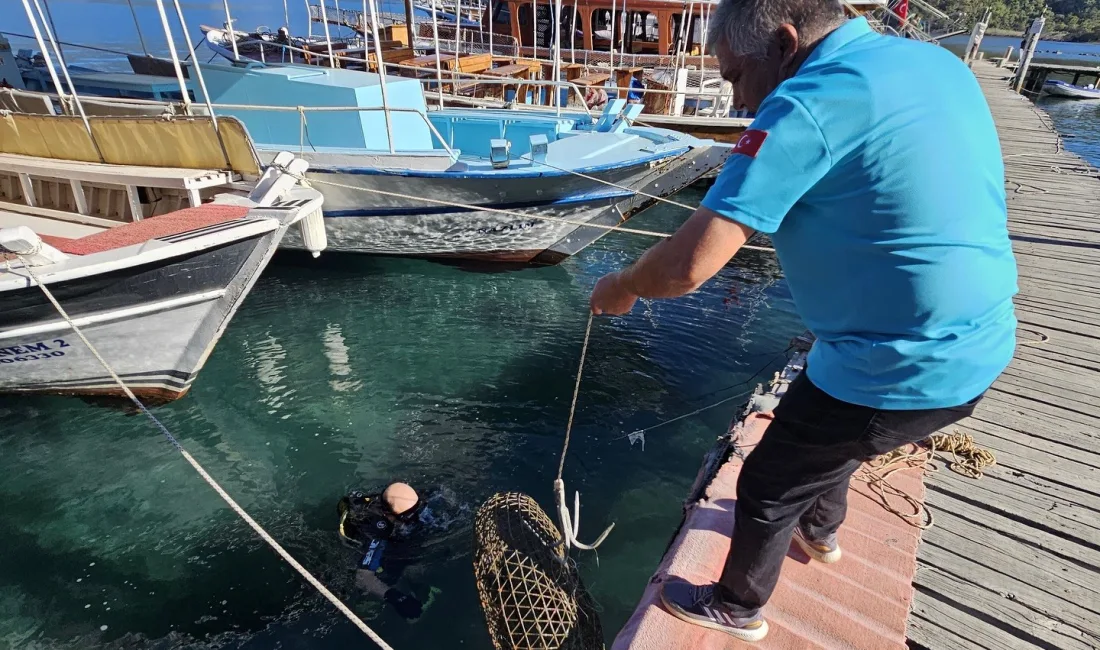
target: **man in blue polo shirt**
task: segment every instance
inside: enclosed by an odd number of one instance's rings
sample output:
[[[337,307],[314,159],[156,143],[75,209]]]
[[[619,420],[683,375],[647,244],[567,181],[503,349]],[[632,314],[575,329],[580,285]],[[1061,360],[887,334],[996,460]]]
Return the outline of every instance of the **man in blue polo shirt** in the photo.
[[[775,588],[791,537],[814,559],[829,563],[841,559],[836,533],[845,518],[848,481],[863,460],[921,439],[966,416],[1013,357],[1016,324],[1011,299],[1016,291],[1016,269],[1007,230],[1002,159],[993,120],[974,76],[954,55],[936,46],[875,33],[863,18],[847,20],[836,0],[721,0],[711,24],[723,77],[733,84],[736,103],[757,113],[700,207],[673,236],[651,248],[631,267],[600,279],[590,303],[594,313],[628,313],[638,297],[669,298],[691,292],[720,270],[756,230],[771,235],[799,314],[818,339],[808,357],[807,370],[791,385],[765,435],[741,468],[732,544],[720,582],[710,585],[667,582],[661,595],[676,616],[750,641],[763,638],[768,628],[760,612]]]

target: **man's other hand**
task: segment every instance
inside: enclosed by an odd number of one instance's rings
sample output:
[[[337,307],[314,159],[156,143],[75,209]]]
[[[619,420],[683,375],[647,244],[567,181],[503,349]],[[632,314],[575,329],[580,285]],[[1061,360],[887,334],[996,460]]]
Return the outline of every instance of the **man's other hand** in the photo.
[[[605,314],[614,315],[626,314],[632,309],[639,296],[626,288],[619,272],[615,272],[604,276],[596,283],[590,298],[590,306],[593,313],[597,315]]]

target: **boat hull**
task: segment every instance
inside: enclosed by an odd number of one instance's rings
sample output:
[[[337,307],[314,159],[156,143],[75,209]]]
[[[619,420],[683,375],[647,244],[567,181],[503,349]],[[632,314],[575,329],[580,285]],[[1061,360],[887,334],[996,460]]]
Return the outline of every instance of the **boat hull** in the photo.
[[[198,252],[109,273],[97,274],[48,285],[90,341],[139,398],[153,402],[167,402],[185,395],[228,323],[272,255],[285,228]],[[36,285],[2,293],[5,309],[0,315],[0,393],[33,393],[123,397],[123,393],[94,356],[56,312]]]
[[[1100,99],[1100,89],[1089,89],[1062,82],[1048,82],[1043,86],[1043,90],[1048,94],[1052,96],[1076,99]]]
[[[605,183],[575,175],[531,177],[518,179],[473,177],[465,178],[423,177],[341,171],[310,171],[309,177],[317,181],[313,186],[325,196],[325,219],[329,251],[421,257],[436,257],[517,263],[556,264],[594,242],[614,227],[657,201],[635,193],[639,190],[662,198],[675,193],[721,165],[731,150],[723,145],[707,145],[639,165],[591,174]],[[292,230],[283,241],[283,248],[301,248],[301,238]],[[464,208],[403,198],[423,197],[469,207]],[[403,195],[399,197],[381,195],[378,191]]]

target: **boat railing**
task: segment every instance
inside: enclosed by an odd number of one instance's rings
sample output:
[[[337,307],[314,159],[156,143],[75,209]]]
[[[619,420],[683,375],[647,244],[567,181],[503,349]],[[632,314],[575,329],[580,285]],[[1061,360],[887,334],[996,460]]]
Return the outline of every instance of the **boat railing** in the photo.
[[[732,93],[727,84],[723,84],[721,79],[707,80],[720,83],[717,90],[708,90],[706,86],[687,89],[640,88],[612,85],[585,87],[571,81],[533,80],[492,76],[475,73],[449,71],[444,73],[443,83],[454,88],[458,85],[494,85],[568,88],[570,92],[566,105],[585,111],[591,118],[593,111],[586,97],[586,90],[592,88],[607,92],[609,100],[613,95],[627,96],[632,93],[641,96],[647,108],[654,108],[657,104],[645,101],[645,96],[660,97],[676,101],[676,97],[695,100],[697,107],[708,101],[714,109],[709,117],[727,117],[732,105]],[[424,68],[397,63],[386,63],[385,68],[424,73]],[[434,76],[420,78],[421,82],[429,88],[438,81]],[[521,104],[526,102],[501,102],[501,104]],[[462,96],[452,93],[447,98],[458,98]],[[669,114],[650,110],[649,114]],[[543,108],[553,108],[552,104]]]
[[[418,23],[414,40],[416,45],[428,49],[434,49],[434,43],[438,41],[442,49],[450,53],[457,51],[469,53],[490,53],[497,55],[517,57],[521,56],[520,40],[513,36],[479,29],[467,28],[445,23],[434,27],[429,23]]]
[[[542,80],[495,76],[452,70],[437,70],[434,76],[422,76],[428,69],[396,62],[383,62],[382,66],[388,71],[395,70],[408,72],[417,77],[431,91],[433,83],[441,101],[444,95],[443,86],[474,82],[479,85],[522,86],[539,88],[553,86],[568,89],[567,104],[583,110],[592,116],[592,112],[585,98],[586,94],[581,86],[571,81]],[[709,101],[711,117],[726,117],[732,104],[731,91],[723,89],[721,77],[706,77],[701,69],[683,68],[686,78],[685,89],[640,88],[616,86],[595,86],[600,90],[625,96],[632,93],[642,96],[680,96],[694,101],[697,107]],[[347,53],[334,56],[340,60],[361,63],[368,69],[372,66],[378,69],[374,54],[364,47],[360,56],[351,56]],[[313,52],[292,45],[263,41],[265,46],[278,47],[307,56],[329,58],[328,54]],[[452,58],[452,54],[440,57],[441,68]],[[719,83],[719,90],[707,91],[706,86],[715,82]],[[655,101],[646,106],[653,109],[659,103]],[[242,43],[261,42],[249,40]],[[607,70],[597,66],[596,70]],[[651,114],[658,111],[649,110]]]

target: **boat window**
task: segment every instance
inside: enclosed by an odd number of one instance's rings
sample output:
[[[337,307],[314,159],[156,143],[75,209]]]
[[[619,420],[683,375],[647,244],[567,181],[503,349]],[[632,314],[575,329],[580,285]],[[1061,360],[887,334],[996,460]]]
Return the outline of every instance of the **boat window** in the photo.
[[[656,15],[646,11],[630,11],[626,20],[628,26],[624,31],[623,37],[624,43],[623,50],[637,53],[657,53],[659,37],[659,23]]]
[[[511,21],[510,4],[501,0],[495,6],[493,16],[493,21],[495,24],[504,25],[510,27]]]
[[[606,51],[610,49],[612,36],[611,29],[611,11],[607,9],[598,9],[592,12],[591,18],[593,49],[597,50]],[[616,14],[619,20],[619,34],[621,36],[625,20],[623,14],[617,11]]]
[[[699,15],[692,15],[687,36],[686,52],[689,54],[699,54],[698,50],[699,45],[702,41],[702,22]],[[671,40],[670,51],[666,54],[674,54],[680,51],[681,45],[682,14],[672,14],[670,22],[670,28]]]
[[[572,26],[573,41],[573,47],[582,49],[584,46],[583,36],[584,32],[584,17],[574,5],[562,5],[562,20],[560,20],[562,40],[562,47],[567,49],[570,45],[570,27],[573,20],[575,11],[576,24]]]
[[[538,5],[537,10],[537,25],[532,29],[531,17],[532,13],[530,3],[519,4],[518,13],[520,28],[519,40],[522,46],[531,46],[533,36],[537,36],[536,46],[541,47],[552,47],[553,27],[556,21],[551,20],[551,7],[547,5]]]

